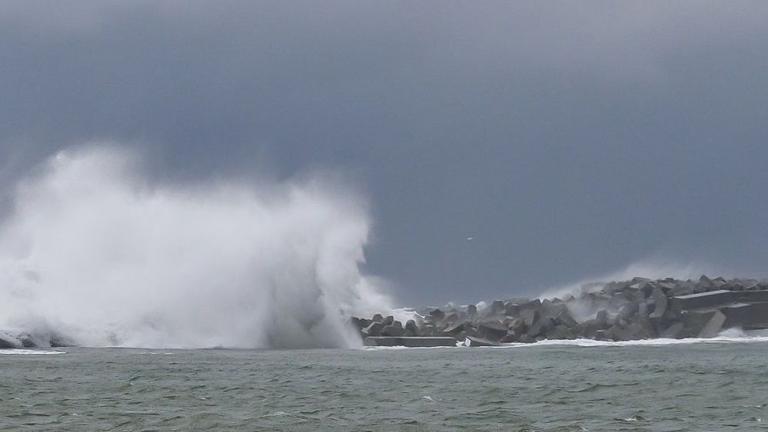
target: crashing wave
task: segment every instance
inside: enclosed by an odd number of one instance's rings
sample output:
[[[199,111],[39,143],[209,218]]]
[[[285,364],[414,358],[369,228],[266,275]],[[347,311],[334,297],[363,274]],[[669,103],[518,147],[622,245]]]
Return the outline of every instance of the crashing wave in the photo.
[[[347,322],[351,315],[391,310],[388,298],[381,293],[381,281],[360,274],[371,223],[364,200],[341,184],[316,179],[288,182],[215,181],[197,185],[157,184],[148,181],[136,156],[113,146],[96,146],[59,153],[45,164],[40,171],[19,183],[13,193],[13,209],[0,224],[0,329],[16,332],[16,341],[23,346],[25,337],[42,347],[67,342],[90,346],[196,347],[359,347],[360,338]]]

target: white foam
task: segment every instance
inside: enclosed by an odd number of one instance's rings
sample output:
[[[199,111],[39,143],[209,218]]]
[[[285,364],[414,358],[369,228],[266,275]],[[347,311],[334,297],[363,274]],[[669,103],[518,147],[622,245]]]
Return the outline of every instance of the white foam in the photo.
[[[584,285],[595,283],[605,283],[613,281],[626,281],[638,276],[652,279],[659,279],[669,277],[686,280],[697,278],[703,274],[717,274],[723,276],[730,275],[729,271],[711,264],[697,263],[690,262],[686,263],[681,263],[666,259],[662,260],[649,258],[632,263],[623,268],[613,272],[586,278],[576,282],[550,288],[541,293],[538,297],[543,299],[548,298],[563,298],[568,295],[578,295]]]
[[[0,349],[0,355],[49,355],[66,354],[66,352],[62,351],[41,350],[19,349]]]
[[[768,336],[741,337],[725,336],[719,336],[712,338],[696,338],[670,339],[662,338],[641,340],[623,341],[603,341],[588,339],[562,340],[544,340],[533,343],[514,343],[497,346],[490,348],[519,348],[543,346],[558,346],[591,347],[613,347],[636,346],[656,346],[675,345],[698,344],[748,343],[764,343],[768,342]]]
[[[455,348],[451,346],[441,346],[419,347],[395,346],[367,346],[362,350],[367,351],[379,351],[416,350],[431,350],[450,349]],[[457,347],[464,345],[457,345]]]
[[[475,349],[479,348],[498,349],[523,348],[532,348],[546,346],[568,346],[580,348],[613,347],[646,346],[686,345],[695,344],[727,344],[750,343],[768,343],[768,335],[750,336],[750,334],[765,334],[765,332],[745,332],[735,329],[725,331],[715,338],[694,338],[674,339],[662,338],[626,341],[604,341],[589,339],[559,340],[544,340],[532,343],[508,343],[495,346],[479,347],[470,347],[461,342],[457,342],[457,348],[464,348]],[[371,351],[388,350],[423,349],[443,349],[452,347],[409,347],[401,346],[385,347],[378,346],[364,348]]]
[[[99,146],[56,154],[38,173],[19,184],[14,195],[14,211],[0,224],[0,329],[16,328],[35,333],[55,331],[74,337],[77,343],[88,346],[115,346],[188,348],[211,347],[360,347],[359,335],[344,322],[352,313],[364,316],[393,309],[381,291],[380,282],[359,272],[371,224],[365,200],[336,182],[313,179],[285,182],[252,182],[221,180],[195,185],[149,184],[136,157],[114,147]]]

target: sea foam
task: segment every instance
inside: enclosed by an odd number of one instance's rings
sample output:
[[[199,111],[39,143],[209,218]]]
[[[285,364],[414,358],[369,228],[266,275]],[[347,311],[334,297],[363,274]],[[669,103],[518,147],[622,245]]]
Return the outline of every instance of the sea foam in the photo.
[[[658,346],[675,345],[708,344],[745,343],[768,343],[768,336],[730,336],[725,334],[721,334],[716,337],[710,338],[688,338],[678,339],[660,338],[639,340],[623,341],[605,341],[589,339],[559,340],[544,340],[533,343],[515,343],[505,344],[487,348],[525,348],[545,346],[563,346],[584,347],[588,348],[593,347],[616,347],[639,346]]]

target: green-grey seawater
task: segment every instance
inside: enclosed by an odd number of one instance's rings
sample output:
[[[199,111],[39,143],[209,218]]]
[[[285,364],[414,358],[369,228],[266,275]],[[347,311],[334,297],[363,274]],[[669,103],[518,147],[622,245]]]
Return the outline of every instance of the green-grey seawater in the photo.
[[[65,349],[65,355],[0,355],[0,430],[59,431],[428,431],[671,431],[768,430],[768,343],[698,343],[654,346],[579,346],[541,345],[517,348],[464,348],[381,350],[307,350],[297,351],[97,349]]]

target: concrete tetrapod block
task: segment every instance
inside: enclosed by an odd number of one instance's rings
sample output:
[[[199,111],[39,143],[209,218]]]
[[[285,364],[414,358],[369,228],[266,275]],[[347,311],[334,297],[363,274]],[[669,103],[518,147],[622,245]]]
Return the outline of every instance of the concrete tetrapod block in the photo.
[[[694,337],[703,338],[714,337],[721,331],[726,320],[725,315],[718,310],[711,310],[707,311],[693,311],[689,312],[684,315],[684,328],[681,334],[682,337]]]
[[[411,319],[406,322],[405,327],[405,335],[408,336],[417,336],[419,332],[418,327],[415,321]]]
[[[471,323],[466,321],[457,323],[447,327],[443,331],[443,333],[448,334],[454,335],[458,334],[463,331],[465,331],[471,328]]]
[[[7,349],[20,348],[21,344],[16,338],[0,333],[0,349]]]
[[[726,317],[723,313],[719,311],[715,311],[712,316],[701,331],[698,336],[700,338],[709,338],[717,336],[723,329],[723,325],[726,321]]]
[[[384,326],[381,330],[380,335],[383,336],[393,336],[395,337],[399,336],[403,336],[405,332],[400,321],[394,321],[392,324]]]
[[[681,322],[674,322],[667,328],[661,332],[660,337],[663,338],[668,338],[675,339],[679,338],[684,328],[684,324]]]
[[[654,302],[654,310],[649,317],[653,319],[659,319],[663,317],[667,309],[668,303],[667,297],[661,289],[657,287],[652,291],[651,296]]]
[[[478,325],[478,332],[485,338],[492,340],[498,340],[506,336],[508,330],[506,326],[501,323],[492,321],[490,322],[483,322]]]
[[[368,336],[379,336],[383,328],[385,327],[383,323],[375,321],[373,321],[367,328],[363,330],[363,333]]]

